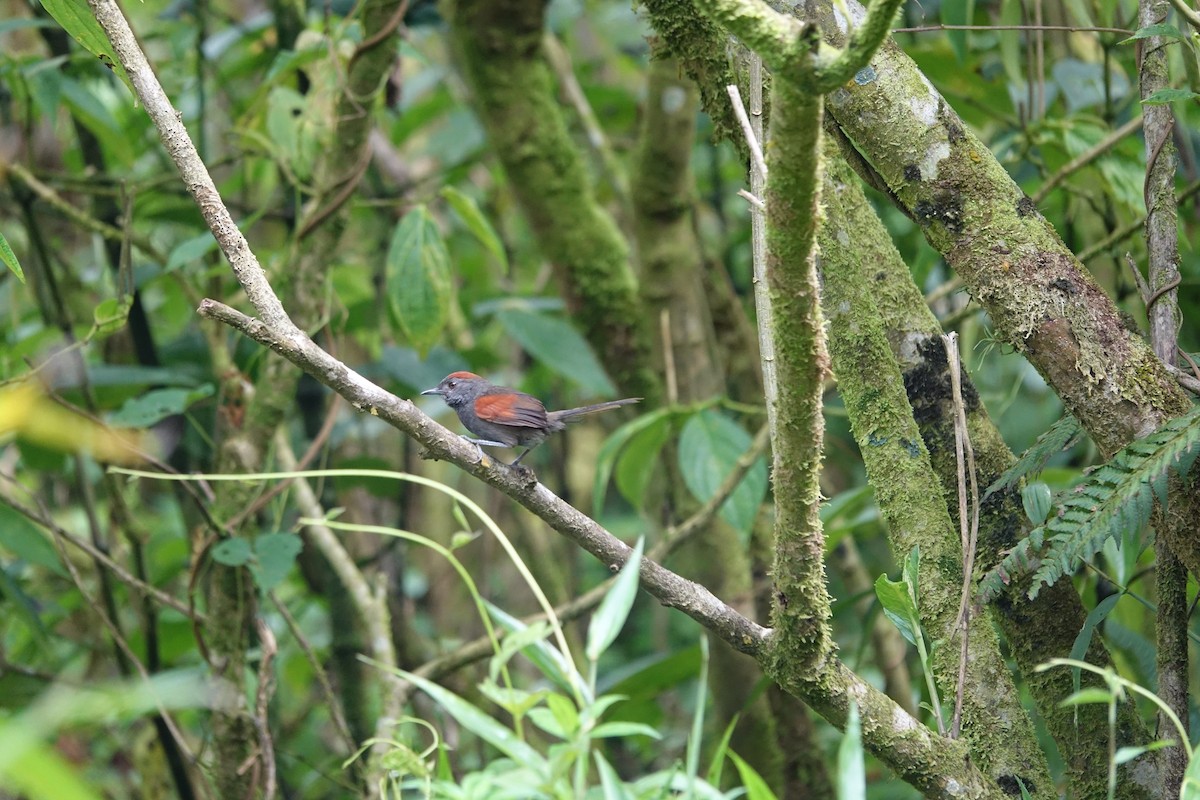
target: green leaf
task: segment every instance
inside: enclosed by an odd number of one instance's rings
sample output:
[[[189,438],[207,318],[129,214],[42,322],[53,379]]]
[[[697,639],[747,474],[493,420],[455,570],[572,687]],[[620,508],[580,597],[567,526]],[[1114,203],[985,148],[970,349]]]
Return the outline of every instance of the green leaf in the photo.
[[[394,231],[386,260],[387,291],[393,316],[412,346],[424,357],[441,336],[449,317],[452,291],[448,252],[435,222],[424,206],[418,206],[404,216]]]
[[[205,256],[217,248],[217,242],[210,230],[205,231],[176,245],[170,252],[163,273],[169,273],[187,264],[198,262]]]
[[[1181,800],[1200,800],[1200,747],[1196,747],[1193,751],[1187,768],[1185,774],[1180,796]]]
[[[131,164],[134,158],[134,152],[131,139],[127,131],[116,120],[111,113],[94,92],[69,76],[63,76],[59,85],[61,101],[81,124],[94,134],[113,155],[123,164]]]
[[[0,775],[6,787],[31,800],[100,800],[103,796],[94,783],[84,778],[57,750],[40,742],[30,742],[22,746],[20,758]],[[10,721],[7,725],[16,725],[17,721]]]
[[[267,107],[265,124],[269,140],[276,153],[290,166],[297,156],[298,150],[298,139],[297,120],[304,111],[305,99],[298,91],[285,86],[276,86],[271,91],[267,99]]]
[[[532,769],[545,768],[545,760],[535,749],[518,738],[515,733],[472,704],[437,684],[416,674],[401,670],[392,670],[395,674],[414,684],[428,695],[461,725],[520,764]]]
[[[525,715],[542,701],[547,695],[546,690],[534,691],[528,691],[516,688],[501,687],[492,680],[488,679],[477,684],[479,691],[486,697],[514,717],[520,717]]]
[[[919,608],[920,603],[919,594],[919,573],[920,551],[919,545],[915,545],[904,561],[902,578],[907,587],[913,608]]]
[[[608,484],[619,452],[632,438],[642,431],[673,415],[675,411],[667,406],[638,417],[623,425],[615,431],[606,439],[597,456],[593,492],[593,516],[599,516],[603,507]]]
[[[587,658],[595,663],[616,638],[626,621],[635,599],[638,587],[639,572],[644,546],[644,538],[639,538],[637,543],[610,590],[606,594],[589,623],[586,651]]]
[[[529,710],[526,715],[530,722],[546,733],[560,740],[567,740],[570,736],[550,709],[543,707],[538,707]]]
[[[776,797],[762,777],[743,759],[737,753],[730,751],[728,755],[737,769],[742,785],[746,791],[745,797],[749,800],[776,800]]]
[[[885,614],[909,643],[915,645],[918,633],[915,624],[917,613],[905,581],[891,581],[886,575],[880,575],[875,584],[875,590]]]
[[[0,605],[7,601],[6,612],[8,619],[16,618],[21,620],[34,637],[37,647],[45,648],[50,646],[49,632],[36,613],[39,603],[24,592],[17,580],[9,572],[8,565],[0,563]]]
[[[67,573],[61,563],[58,553],[46,534],[37,526],[10,506],[0,503],[0,546],[27,563],[44,568],[61,577],[67,577]]]
[[[579,713],[573,701],[563,694],[551,693],[546,698],[547,706],[564,734],[564,738],[572,736],[578,731],[580,726]]]
[[[1174,39],[1185,39],[1185,36],[1175,25],[1168,23],[1159,23],[1138,29],[1133,35],[1119,42],[1119,44],[1126,44],[1137,40],[1154,37],[1162,37]]]
[[[192,389],[174,387],[152,390],[143,395],[128,399],[120,409],[111,416],[109,421],[112,425],[121,427],[144,428],[149,427],[170,416],[182,413],[194,403],[213,394],[215,388],[210,384],[205,384]]]
[[[1142,105],[1150,106],[1165,105],[1172,102],[1189,100],[1200,98],[1200,93],[1188,89],[1178,88],[1165,88],[1154,92],[1148,97],[1141,101]]]
[[[1028,484],[1021,492],[1023,506],[1026,514],[1033,524],[1040,525],[1044,523],[1050,511],[1052,504],[1052,493],[1050,488],[1046,483],[1038,481]]]
[[[88,4],[79,0],[41,0],[41,4],[68,34],[112,71],[127,86],[132,96],[136,96],[128,75],[116,56],[115,52],[105,33],[89,10]]]
[[[508,333],[533,357],[558,374],[573,381],[589,394],[612,397],[616,390],[587,342],[566,319],[517,309],[501,309],[495,316]]]
[[[858,704],[851,700],[845,729],[837,753],[837,767],[836,790],[837,800],[865,800],[866,793],[865,784],[865,769]]]
[[[301,538],[297,534],[282,532],[276,532],[259,535],[254,542],[254,547],[256,567],[255,571],[257,583],[262,591],[269,591],[281,583],[291,569],[303,547]]]
[[[993,493],[1009,488],[1024,476],[1040,473],[1053,456],[1073,446],[1083,434],[1083,427],[1074,416],[1067,415],[1057,421],[1007,470],[986,490],[983,500],[987,500]]]
[[[680,469],[687,487],[699,501],[705,502],[712,498],[740,458],[751,445],[753,439],[737,423],[714,409],[705,409],[693,415],[684,426],[680,439],[678,453]],[[747,538],[767,493],[767,469],[765,460],[759,458],[720,510],[722,517]]]
[[[1074,641],[1069,657],[1074,660],[1084,661],[1096,628],[1110,613],[1122,596],[1119,592],[1105,598],[1092,609],[1087,616],[1084,625]],[[1079,670],[1075,668],[1075,688],[1078,689]]]
[[[633,436],[618,458],[615,473],[615,482],[622,496],[636,509],[642,509],[646,491],[654,474],[660,470],[659,457],[661,450],[671,436],[671,427],[668,420],[662,419],[661,424],[652,425]]]
[[[0,259],[17,278],[24,285],[25,279],[23,271],[16,256],[6,238],[0,232]]]
[[[1160,739],[1143,746],[1125,746],[1118,749],[1113,757],[1113,762],[1118,766],[1136,759],[1146,753],[1155,751],[1176,745],[1175,740],[1162,740]]]
[[[119,298],[108,298],[97,305],[93,311],[93,336],[103,338],[113,334],[122,329],[126,324],[129,312],[132,306],[132,295]]]
[[[544,640],[550,629],[548,622],[535,623],[531,626],[510,615],[494,605],[485,601],[485,605],[491,617],[502,627],[512,632],[523,644],[520,650],[539,670],[541,674],[553,682],[564,691],[572,691],[574,687],[570,675],[572,667],[560,651]],[[494,661],[501,662],[508,637],[501,641],[501,653],[493,657]],[[528,635],[531,628],[535,629],[540,635]],[[492,673],[493,680],[496,673]]]
[[[1059,703],[1061,707],[1068,707],[1087,704],[1095,704],[1099,703],[1106,704],[1113,700],[1113,695],[1110,690],[1098,687],[1089,687],[1074,693]]]
[[[620,738],[634,736],[645,736],[657,740],[662,740],[662,734],[654,728],[646,724],[626,721],[616,721],[600,724],[591,731],[591,738]]]
[[[956,2],[942,3],[940,10],[940,18],[942,23],[946,25],[968,25],[973,21],[974,9],[974,0],[957,0]],[[967,54],[967,39],[969,32],[965,30],[947,30],[946,36],[960,65],[965,62]]]
[[[618,775],[615,770],[604,757],[600,750],[595,750],[593,755],[601,782],[603,800],[633,800],[633,796]]]
[[[452,186],[444,186],[440,192],[474,236],[495,259],[499,262],[506,273],[508,270],[508,258],[502,242],[492,225],[473,199]]]
[[[248,564],[252,557],[252,549],[250,543],[245,538],[228,538],[217,544],[212,551],[212,558],[223,565],[235,567]]]

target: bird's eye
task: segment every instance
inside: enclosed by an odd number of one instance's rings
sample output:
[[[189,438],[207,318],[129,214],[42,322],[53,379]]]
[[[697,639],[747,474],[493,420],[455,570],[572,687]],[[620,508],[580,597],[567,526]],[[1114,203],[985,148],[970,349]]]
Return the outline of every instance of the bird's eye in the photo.
[[[447,383],[448,387],[452,388],[456,386],[457,385],[457,381],[456,380],[452,380]]]

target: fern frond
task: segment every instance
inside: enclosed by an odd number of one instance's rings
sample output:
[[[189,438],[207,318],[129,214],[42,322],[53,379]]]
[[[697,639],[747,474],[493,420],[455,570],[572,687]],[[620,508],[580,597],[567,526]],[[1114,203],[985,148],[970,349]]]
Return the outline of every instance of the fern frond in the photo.
[[[1014,546],[1000,563],[981,578],[977,592],[978,602],[985,604],[993,601],[1004,593],[1007,586],[1015,579],[1034,572],[1040,563],[1040,550],[1043,544],[1044,527],[1038,527]]]
[[[983,501],[996,492],[1004,490],[1012,486],[1022,477],[1040,472],[1053,456],[1073,446],[1082,437],[1083,427],[1074,416],[1068,414],[1056,422],[1029,447],[1008,470],[1001,474],[985,493]]]
[[[1108,538],[1126,530],[1134,530],[1148,523],[1155,498],[1166,506],[1169,470],[1186,477],[1200,451],[1200,407],[1195,407],[1186,414],[1169,421],[1149,436],[1131,443],[1108,462],[1092,470],[1085,482],[1061,493],[1057,499],[1057,513],[1011,550],[1005,558],[981,580],[980,599],[985,602],[995,599],[1015,577],[1033,571],[1033,582],[1027,594],[1034,600],[1043,585],[1051,585],[1064,575],[1073,573],[1082,562],[1093,557]]]

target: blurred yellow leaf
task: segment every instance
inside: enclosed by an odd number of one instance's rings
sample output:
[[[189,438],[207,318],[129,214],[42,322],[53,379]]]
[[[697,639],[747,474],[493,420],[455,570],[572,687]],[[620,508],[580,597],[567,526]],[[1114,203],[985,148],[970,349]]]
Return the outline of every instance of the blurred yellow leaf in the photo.
[[[0,439],[12,435],[50,449],[73,453],[87,453],[99,461],[127,465],[142,462],[146,443],[143,432],[126,430],[115,430],[69,411],[48,398],[36,382],[28,381],[0,389]]]

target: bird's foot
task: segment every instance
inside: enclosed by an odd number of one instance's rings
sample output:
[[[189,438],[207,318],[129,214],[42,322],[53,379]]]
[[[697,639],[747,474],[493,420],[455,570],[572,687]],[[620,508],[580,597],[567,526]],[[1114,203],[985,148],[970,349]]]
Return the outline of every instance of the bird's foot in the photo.
[[[537,477],[533,469],[525,465],[515,463],[509,465],[509,469],[516,473],[523,484],[530,486],[537,483]]]

